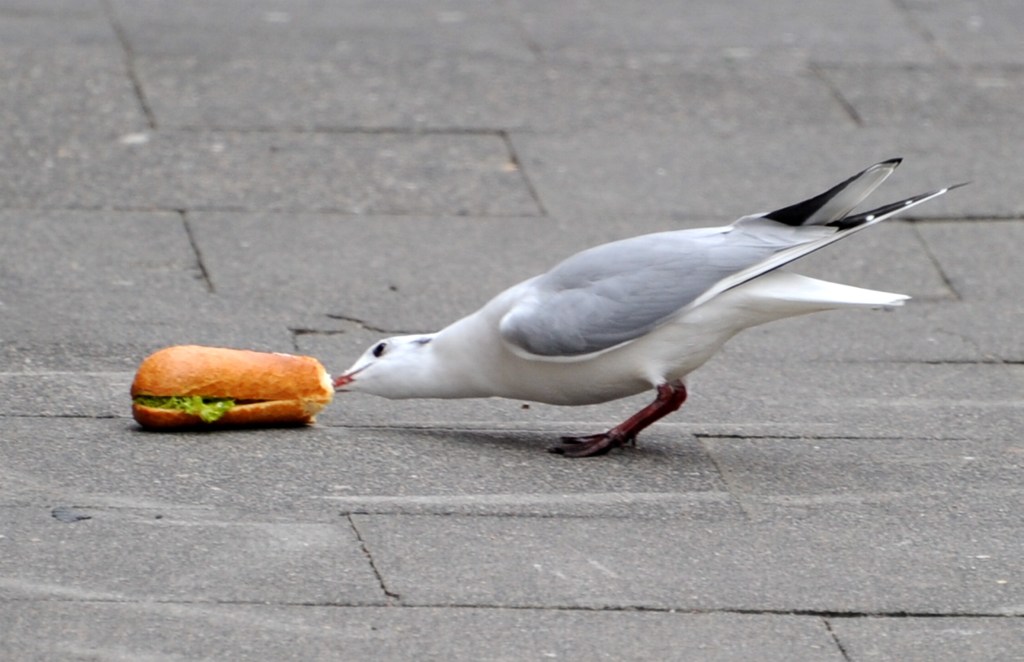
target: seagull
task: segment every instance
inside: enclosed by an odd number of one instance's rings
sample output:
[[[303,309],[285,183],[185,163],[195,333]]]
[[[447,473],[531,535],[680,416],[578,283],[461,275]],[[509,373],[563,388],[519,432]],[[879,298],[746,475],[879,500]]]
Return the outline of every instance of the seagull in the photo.
[[[897,158],[877,163],[813,198],[770,212],[744,216],[728,226],[660,232],[602,244],[571,256],[548,271],[504,290],[475,312],[434,333],[395,336],[375,343],[344,373],[332,381],[337,392],[362,392],[393,399],[498,397],[560,405],[583,405],[607,402],[655,389],[654,401],[605,433],[565,438],[549,451],[571,457],[596,456],[635,442],[638,433],[681,406],[687,398],[685,378],[741,330],[775,320],[819,311],[852,307],[889,308],[902,305],[907,295],[851,287],[777,270],[782,266],[956,188],[952,186],[855,214],[850,212],[891,174],[902,160]]]

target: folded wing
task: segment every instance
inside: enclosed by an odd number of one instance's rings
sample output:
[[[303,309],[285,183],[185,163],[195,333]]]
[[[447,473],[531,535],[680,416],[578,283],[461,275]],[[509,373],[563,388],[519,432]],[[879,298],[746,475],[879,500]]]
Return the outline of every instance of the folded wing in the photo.
[[[818,196],[768,214],[745,217],[730,226],[652,234],[610,243],[578,253],[532,281],[521,300],[501,318],[500,332],[507,345],[519,355],[539,360],[566,361],[583,360],[643,336],[682,311],[699,305],[724,292],[893,215],[944,193],[947,189],[915,197],[855,216],[846,215],[900,164],[898,158],[872,166]]]

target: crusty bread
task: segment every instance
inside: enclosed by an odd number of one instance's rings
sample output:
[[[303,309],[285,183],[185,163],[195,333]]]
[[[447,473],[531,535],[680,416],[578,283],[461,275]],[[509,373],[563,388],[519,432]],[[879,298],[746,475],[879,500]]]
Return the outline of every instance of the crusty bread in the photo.
[[[180,411],[150,407],[133,403],[133,417],[143,427],[156,429],[219,426],[297,425],[311,423],[318,412],[331,402],[334,392],[329,375],[321,364],[313,357],[198,346],[173,346],[156,352],[145,359],[139,367],[131,388],[131,396],[196,396],[234,399],[237,404],[214,423],[205,423],[197,416]]]

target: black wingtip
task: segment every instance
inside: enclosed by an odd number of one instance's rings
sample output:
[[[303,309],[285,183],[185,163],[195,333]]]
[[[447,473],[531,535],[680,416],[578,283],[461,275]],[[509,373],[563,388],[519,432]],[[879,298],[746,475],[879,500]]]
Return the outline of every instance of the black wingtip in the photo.
[[[964,186],[970,182],[965,182],[930,192],[914,196],[861,213],[848,216],[828,224],[829,227],[835,227],[841,230],[847,230],[875,220],[881,216],[886,216],[934,197],[942,195],[951,190]]]
[[[902,162],[902,158],[898,157],[874,164],[834,186],[821,194],[795,204],[767,213],[763,217],[791,226],[803,226],[811,216],[844,190],[852,183],[873,170],[883,167],[895,168]]]

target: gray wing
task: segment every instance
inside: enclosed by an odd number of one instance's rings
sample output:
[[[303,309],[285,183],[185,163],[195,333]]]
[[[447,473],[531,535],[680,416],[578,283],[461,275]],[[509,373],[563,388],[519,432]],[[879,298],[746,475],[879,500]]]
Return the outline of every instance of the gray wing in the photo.
[[[644,335],[672,316],[724,278],[764,260],[779,250],[820,237],[823,231],[832,234],[835,229],[813,228],[793,228],[771,222],[774,231],[749,231],[746,226],[736,226],[667,232],[641,236],[596,247],[574,255],[534,280],[528,293],[500,321],[500,331],[505,341],[526,353],[542,358],[574,358],[602,351]]]
[[[606,350],[644,335],[688,306],[697,306],[727,290],[947,192],[954,186],[905,199],[824,225],[794,226],[768,219],[769,215],[745,217],[729,227],[659,233],[607,244],[576,254],[532,281],[527,293],[500,321],[500,331],[505,341],[518,350],[538,358],[572,360]]]

